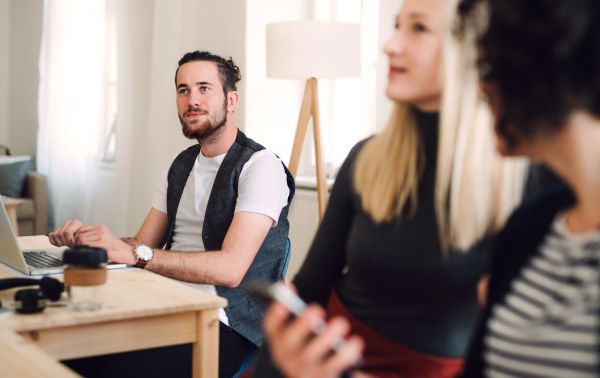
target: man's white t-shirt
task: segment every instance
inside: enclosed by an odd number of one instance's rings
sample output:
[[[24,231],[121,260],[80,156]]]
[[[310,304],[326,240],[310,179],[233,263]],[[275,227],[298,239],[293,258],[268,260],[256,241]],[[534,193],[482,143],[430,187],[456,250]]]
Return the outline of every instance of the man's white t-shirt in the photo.
[[[273,221],[272,227],[276,226],[281,211],[287,204],[289,189],[287,185],[287,178],[281,160],[272,152],[268,150],[262,150],[253,154],[243,167],[238,182],[238,195],[235,212],[251,212],[263,214],[269,216]],[[185,252],[192,252],[205,251],[202,235],[205,214],[211,191],[219,168],[227,153],[209,159],[200,153],[188,178],[178,207],[171,250]],[[152,206],[159,211],[167,214],[167,203],[168,173],[173,161],[184,150],[180,150],[175,156],[162,174],[158,190],[152,202]],[[187,284],[216,296],[216,289],[214,285],[193,284]],[[223,308],[219,310],[219,320],[227,325],[230,324]]]

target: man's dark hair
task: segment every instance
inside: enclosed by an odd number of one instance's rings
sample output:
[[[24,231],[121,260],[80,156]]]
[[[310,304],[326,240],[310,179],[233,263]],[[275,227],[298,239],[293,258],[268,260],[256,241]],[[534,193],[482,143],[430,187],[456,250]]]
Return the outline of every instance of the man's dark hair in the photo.
[[[227,60],[220,56],[206,51],[194,51],[185,54],[179,61],[175,76],[175,84],[177,87],[177,74],[181,66],[186,63],[194,61],[207,61],[216,63],[218,69],[220,80],[226,97],[229,92],[237,90],[236,83],[241,80],[241,76],[239,68],[234,62],[231,57]]]
[[[497,123],[497,131],[514,146],[516,141],[509,131],[513,128],[530,137],[541,131],[559,130],[564,125],[572,111],[579,109],[585,110],[600,118],[600,21],[600,0],[462,0],[459,6],[459,36],[463,36],[467,28],[481,31],[477,37],[478,65],[481,80],[498,90],[500,98],[500,112]]]

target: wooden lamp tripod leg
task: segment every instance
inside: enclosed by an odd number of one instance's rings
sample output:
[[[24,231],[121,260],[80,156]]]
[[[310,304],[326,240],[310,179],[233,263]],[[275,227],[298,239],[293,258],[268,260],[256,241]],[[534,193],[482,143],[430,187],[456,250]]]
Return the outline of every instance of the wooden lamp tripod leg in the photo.
[[[305,137],[308,125],[312,112],[312,95],[313,95],[311,79],[308,79],[306,83],[304,95],[298,123],[289,166],[289,171],[295,179]]]
[[[319,216],[319,220],[322,220],[326,207],[328,197],[327,184],[326,169],[322,146],[321,142],[320,121],[318,98],[318,90],[317,79],[309,79],[313,81],[312,89],[313,91],[313,104],[312,109],[314,138],[316,159],[317,192],[318,196]]]
[[[303,144],[311,115],[313,118],[313,125],[316,159],[318,205],[319,211],[319,221],[321,220],[325,211],[327,200],[327,191],[326,172],[324,158],[322,150],[320,131],[320,124],[318,98],[318,87],[316,78],[312,78],[307,80],[298,124],[289,166],[289,170],[294,178],[296,176]]]

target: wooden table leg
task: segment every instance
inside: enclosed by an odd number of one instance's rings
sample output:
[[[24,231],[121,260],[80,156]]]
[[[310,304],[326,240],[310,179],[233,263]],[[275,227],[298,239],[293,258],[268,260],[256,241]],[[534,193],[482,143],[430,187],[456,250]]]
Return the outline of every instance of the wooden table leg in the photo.
[[[219,328],[218,309],[212,310],[206,310],[198,311],[197,316],[197,336],[196,341],[193,345],[193,378],[218,378],[219,342]]]

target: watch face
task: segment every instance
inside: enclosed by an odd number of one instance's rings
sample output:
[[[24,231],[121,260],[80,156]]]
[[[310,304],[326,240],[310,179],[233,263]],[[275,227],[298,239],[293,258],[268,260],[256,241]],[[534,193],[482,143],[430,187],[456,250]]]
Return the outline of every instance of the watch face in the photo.
[[[138,247],[137,245],[135,252],[139,259],[145,261],[149,261],[153,256],[153,250],[149,247],[145,245],[139,245]]]

